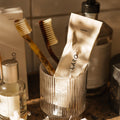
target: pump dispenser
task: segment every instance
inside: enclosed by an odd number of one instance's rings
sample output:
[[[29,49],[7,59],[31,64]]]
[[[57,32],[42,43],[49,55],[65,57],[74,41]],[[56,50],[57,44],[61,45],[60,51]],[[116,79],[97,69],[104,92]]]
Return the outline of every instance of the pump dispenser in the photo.
[[[95,19],[97,19],[98,14],[100,10],[100,5],[97,1],[96,3],[96,0],[88,0],[82,3],[82,14],[83,12],[84,16],[89,17]]]
[[[103,24],[100,33],[96,41],[96,43],[92,51],[90,59],[90,64],[88,70],[87,87],[87,95],[90,96],[98,95],[104,92],[105,90],[108,82],[109,72],[109,66],[111,54],[111,50],[112,36],[113,31],[111,27],[103,21],[102,20]],[[82,3],[82,14],[87,17],[98,20],[98,14],[100,11],[100,3],[99,3],[95,0],[88,0]]]
[[[18,71],[18,63],[15,57],[15,53],[14,56],[12,53],[13,57],[14,58],[5,60],[2,63],[3,77],[3,81],[1,86],[0,84],[0,118],[2,117],[3,119],[7,118],[11,119],[9,118],[13,117],[16,112],[18,116],[22,118],[27,111],[26,100],[26,96],[25,85],[23,81],[19,80]],[[24,118],[25,120],[27,119],[25,118]]]
[[[88,0],[82,3],[82,13],[99,13],[100,9],[100,5],[97,1],[96,3],[96,0]]]

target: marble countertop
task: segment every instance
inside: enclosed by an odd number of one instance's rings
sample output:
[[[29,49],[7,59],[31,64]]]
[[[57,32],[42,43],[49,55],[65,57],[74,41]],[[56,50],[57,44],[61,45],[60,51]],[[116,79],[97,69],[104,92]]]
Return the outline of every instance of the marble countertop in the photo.
[[[112,110],[114,109],[111,109],[108,97],[107,98],[107,93],[104,94],[99,96],[88,98],[87,99],[86,109],[82,116],[88,120],[120,120],[120,116],[119,118],[118,115]],[[31,113],[31,116],[27,118],[29,119],[27,120],[41,120],[45,118],[46,116],[47,115],[43,112],[42,111],[40,108],[40,102],[38,99],[38,102],[31,104],[28,105],[28,111],[32,112]]]
[[[109,94],[106,90],[106,92],[99,96],[90,97],[88,98],[87,96],[86,105],[86,109],[82,116],[88,120],[120,120],[120,118],[114,111],[111,107],[111,105],[109,101]],[[28,102],[28,112],[29,110],[31,112],[31,116],[28,117],[28,120],[43,120],[46,116],[46,115],[40,108],[40,104],[39,95],[40,97],[39,88],[39,74],[35,74],[33,75],[28,77],[29,83],[28,81],[29,89],[29,94],[30,98]],[[34,102],[34,100],[38,101],[36,102]],[[32,100],[33,102],[31,102]]]

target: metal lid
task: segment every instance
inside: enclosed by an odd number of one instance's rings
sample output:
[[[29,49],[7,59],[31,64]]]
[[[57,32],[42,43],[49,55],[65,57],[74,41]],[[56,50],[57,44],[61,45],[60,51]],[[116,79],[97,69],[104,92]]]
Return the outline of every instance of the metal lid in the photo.
[[[3,78],[3,81],[6,83],[10,83],[17,82],[18,78],[18,63],[15,58],[15,56],[12,57],[14,58],[5,60],[2,62]]]

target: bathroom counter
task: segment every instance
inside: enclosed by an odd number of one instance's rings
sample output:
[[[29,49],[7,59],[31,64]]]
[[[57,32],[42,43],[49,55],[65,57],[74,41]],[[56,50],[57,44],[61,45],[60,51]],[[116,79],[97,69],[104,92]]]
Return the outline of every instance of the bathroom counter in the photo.
[[[85,112],[83,114],[83,118],[87,118],[89,120],[120,120],[120,116],[118,119],[116,112],[115,114],[110,107],[109,103],[108,105],[108,100],[106,96],[107,95],[104,95],[100,96],[91,98],[87,98],[87,106]],[[27,120],[41,120],[46,117],[45,112],[44,114],[40,108],[40,103],[38,99],[37,102],[32,104],[28,105],[28,109],[31,113],[31,116],[27,118],[29,119]]]
[[[105,93],[99,96],[88,98],[87,99],[86,109],[84,113],[83,114],[83,118],[86,118],[88,120],[120,120],[120,116],[119,118],[118,115],[111,109],[108,97],[108,92]],[[29,99],[28,103],[28,111],[32,112],[31,113],[31,116],[27,118],[29,119],[27,120],[40,120],[44,119],[46,115],[42,111],[40,108],[40,100],[36,98],[39,98],[39,75],[34,74],[34,75],[28,77],[29,81],[28,84],[30,89],[29,90],[30,101]]]

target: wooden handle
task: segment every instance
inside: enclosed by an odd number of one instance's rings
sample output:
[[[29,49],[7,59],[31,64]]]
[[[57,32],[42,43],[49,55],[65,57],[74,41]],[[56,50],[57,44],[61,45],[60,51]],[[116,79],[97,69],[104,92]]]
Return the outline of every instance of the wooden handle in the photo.
[[[41,62],[47,71],[50,75],[54,75],[55,71],[51,64],[49,62],[39,49],[37,46],[28,35],[26,35],[22,37],[26,40],[30,47],[33,51],[38,57]]]

